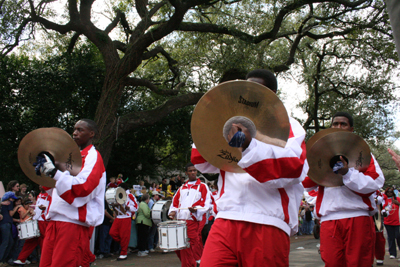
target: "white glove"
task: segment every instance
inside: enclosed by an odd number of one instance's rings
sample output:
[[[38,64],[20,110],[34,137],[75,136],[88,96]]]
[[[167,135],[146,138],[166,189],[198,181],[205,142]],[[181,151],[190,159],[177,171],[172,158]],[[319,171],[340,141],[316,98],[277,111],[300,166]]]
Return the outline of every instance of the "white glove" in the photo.
[[[57,170],[55,166],[51,160],[48,156],[44,154],[45,160],[46,158],[46,163],[44,163],[42,168],[40,169],[41,173],[47,176],[52,177],[54,176]]]

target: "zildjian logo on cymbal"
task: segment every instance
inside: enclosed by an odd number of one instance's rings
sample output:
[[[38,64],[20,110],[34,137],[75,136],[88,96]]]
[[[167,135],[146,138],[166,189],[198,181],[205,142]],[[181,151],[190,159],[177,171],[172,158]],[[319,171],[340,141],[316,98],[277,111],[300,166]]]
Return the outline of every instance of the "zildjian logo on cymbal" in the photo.
[[[251,107],[258,108],[259,102],[260,101],[255,102],[251,102],[247,100],[241,96],[240,95],[238,103],[246,105]]]
[[[222,153],[217,155],[217,156],[224,159],[229,160],[229,163],[234,162],[239,162],[239,161],[236,157],[232,156],[232,155],[229,151],[225,150],[220,150],[220,153]]]
[[[69,153],[69,156],[66,162],[65,161],[66,169],[68,170],[72,170],[72,164],[73,162],[72,157],[72,153]]]
[[[359,154],[359,156],[356,162],[356,167],[360,167],[359,166],[361,167],[363,163],[363,158],[362,151],[360,151]]]

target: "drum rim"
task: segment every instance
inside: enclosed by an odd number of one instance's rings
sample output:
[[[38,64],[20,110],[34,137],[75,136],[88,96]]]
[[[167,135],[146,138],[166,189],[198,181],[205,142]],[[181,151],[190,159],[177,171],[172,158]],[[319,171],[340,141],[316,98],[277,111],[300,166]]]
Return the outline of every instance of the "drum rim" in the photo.
[[[162,222],[158,223],[159,228],[161,226],[169,226],[182,225],[186,225],[186,221],[164,221],[166,222]]]

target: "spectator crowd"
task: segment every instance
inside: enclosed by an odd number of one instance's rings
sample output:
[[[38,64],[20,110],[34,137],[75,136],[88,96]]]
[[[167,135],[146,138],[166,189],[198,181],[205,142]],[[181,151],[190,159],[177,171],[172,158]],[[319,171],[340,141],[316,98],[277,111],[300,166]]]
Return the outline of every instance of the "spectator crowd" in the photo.
[[[128,185],[123,181],[123,177],[120,173],[117,177],[110,177],[106,189],[121,187],[127,192],[127,201],[119,207],[108,203],[105,199],[105,213],[103,223],[95,228],[95,254],[91,256],[90,263],[96,259],[108,258],[114,255],[120,255],[117,260],[123,260],[129,254],[138,252],[137,256],[146,256],[158,247],[158,237],[157,224],[152,221],[151,210],[156,202],[163,200],[171,200],[176,192],[185,182],[185,178],[179,175],[168,179],[164,178],[160,183],[154,182],[145,184],[145,181],[141,181],[134,187]],[[46,214],[51,198],[40,185],[39,192],[32,190],[28,190],[28,186],[14,180],[9,182],[1,200],[0,213],[0,266],[10,266],[40,262],[41,248],[46,229]],[[18,235],[18,225],[31,220],[38,221],[40,236],[32,238],[25,238]],[[213,184],[207,183],[211,191],[216,191]],[[128,209],[121,212],[122,206]],[[204,243],[207,234],[203,234]]]

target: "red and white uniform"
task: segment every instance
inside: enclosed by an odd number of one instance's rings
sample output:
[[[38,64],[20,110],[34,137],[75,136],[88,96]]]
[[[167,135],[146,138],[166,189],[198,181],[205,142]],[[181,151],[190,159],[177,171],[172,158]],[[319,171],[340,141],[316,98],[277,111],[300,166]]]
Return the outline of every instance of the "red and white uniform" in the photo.
[[[78,266],[82,264],[82,259],[89,245],[89,226],[96,226],[102,223],[104,216],[104,196],[106,181],[106,173],[102,158],[100,154],[92,144],[81,151],[82,161],[82,167],[80,173],[76,176],[72,176],[68,171],[62,172],[58,170],[54,177],[56,184],[54,188],[47,191],[52,197],[51,204],[46,219],[50,220],[47,230],[43,248],[44,252],[41,259],[40,266]]]
[[[375,258],[378,260],[384,260],[385,252],[385,242],[386,242],[383,231],[376,231],[375,251]],[[376,200],[377,207],[383,203],[383,199],[384,199],[380,191],[378,189],[373,195]],[[377,208],[378,212],[380,211]]]
[[[174,196],[169,210],[169,214],[175,210],[178,221],[179,220],[186,220],[187,228],[187,234],[190,241],[190,247],[183,250],[177,250],[176,252],[181,262],[181,266],[190,267],[196,266],[196,261],[201,259],[203,248],[202,241],[199,234],[204,226],[205,222],[205,214],[211,207],[211,194],[207,185],[201,182],[199,178],[195,181],[189,181],[180,187]],[[189,207],[199,207],[194,214],[187,209],[181,209]]]
[[[388,198],[386,194],[384,194],[383,197],[383,209],[388,209],[387,214],[389,214],[385,217],[384,218],[384,224],[387,225],[398,226],[400,225],[399,214],[399,206],[396,204],[392,203],[392,198]],[[400,197],[396,197],[396,200],[400,202]]]
[[[130,238],[131,228],[131,219],[133,214],[137,211],[138,207],[137,201],[134,195],[130,193],[130,191],[126,189],[127,198],[124,206],[129,208],[123,215],[122,212],[115,209],[117,216],[113,223],[111,228],[109,234],[116,242],[120,243],[121,249],[120,255],[127,256],[129,242]]]
[[[232,257],[232,263],[246,266],[267,265],[272,261],[277,263],[276,258],[282,259],[282,264],[276,263],[280,266],[288,265],[288,260],[290,245],[289,236],[297,233],[298,225],[298,211],[304,190],[301,183],[304,178],[302,174],[303,166],[306,156],[305,141],[305,132],[301,125],[293,118],[289,118],[291,127],[288,142],[284,148],[266,144],[255,139],[250,142],[249,146],[242,154],[242,159],[237,163],[247,173],[232,173],[223,171],[207,163],[194,146],[191,161],[200,172],[207,173],[219,173],[218,186],[218,194],[214,197],[217,208],[217,215],[208,237],[202,260],[206,266],[213,266],[228,263],[213,261],[213,250],[217,249],[219,253],[225,254],[218,259]],[[228,233],[252,228],[256,223],[267,229],[260,230],[265,235],[265,240],[271,240],[271,234],[275,233],[274,238],[285,244],[275,247],[279,256],[272,258],[267,257],[275,255],[266,250],[270,245],[254,241],[253,236],[246,236],[236,237],[241,240],[240,247],[233,247],[233,242],[238,243],[234,240],[229,240]],[[218,244],[231,244],[230,250],[221,251]],[[221,234],[227,239],[221,240],[216,238]],[[227,255],[232,251],[233,255]],[[264,240],[263,236],[259,239]]]
[[[38,245],[42,248],[48,222],[45,218],[47,211],[51,201],[51,197],[46,193],[40,193],[37,198],[35,210],[35,214],[32,220],[38,220],[38,225],[40,233],[40,236],[36,238],[26,239],[24,243],[23,247],[18,257],[21,262],[25,262],[29,256]],[[40,205],[46,206],[46,209],[44,210],[39,209]]]
[[[343,186],[333,187],[327,187],[319,186],[308,177],[303,182],[306,191],[317,190],[317,197],[314,211],[321,221],[321,245],[320,249],[322,258],[327,266],[367,266],[372,265],[373,261],[375,236],[375,230],[373,222],[370,217],[376,212],[376,204],[373,195],[374,192],[383,186],[385,180],[381,169],[374,156],[371,154],[371,162],[366,171],[360,172],[354,168],[350,168],[347,174],[343,176]]]
[[[34,220],[43,221],[47,221],[46,219],[46,215],[48,211],[51,201],[51,196],[46,192],[44,193],[40,193],[37,198],[35,210],[35,214],[33,218]],[[40,207],[42,205],[46,207],[46,209],[44,210],[39,209],[39,205]]]
[[[303,186],[307,192],[314,190],[318,191],[315,210],[317,217],[321,218],[321,222],[332,220],[362,216],[371,216],[377,211],[374,211],[376,206],[373,194],[374,192],[383,186],[385,180],[381,169],[374,156],[371,154],[371,162],[368,168],[365,172],[360,172],[350,167],[347,174],[343,176],[343,186],[333,187],[327,187],[319,186],[308,177],[307,176],[303,182]]]

